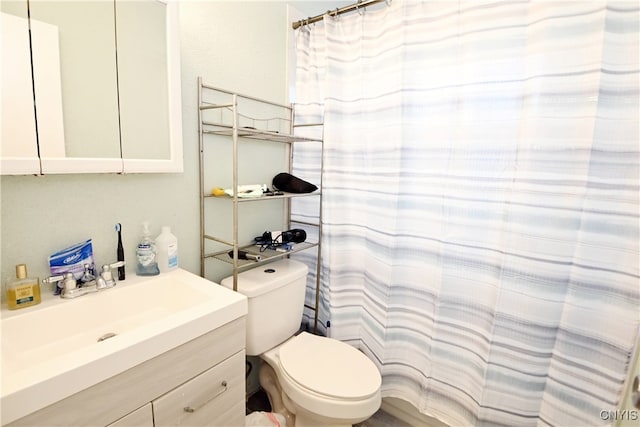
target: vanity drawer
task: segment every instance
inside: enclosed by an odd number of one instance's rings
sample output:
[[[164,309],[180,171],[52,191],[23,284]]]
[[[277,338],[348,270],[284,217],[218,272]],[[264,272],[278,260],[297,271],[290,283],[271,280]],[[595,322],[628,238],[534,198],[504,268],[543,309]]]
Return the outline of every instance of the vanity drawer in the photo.
[[[152,407],[151,403],[149,403],[144,406],[136,410],[117,421],[113,423],[108,425],[107,427],[154,427]]]
[[[245,354],[244,350],[230,357],[217,365],[155,400],[152,402],[155,423],[155,427],[183,425],[188,426],[244,426],[245,410],[244,406],[245,388]]]

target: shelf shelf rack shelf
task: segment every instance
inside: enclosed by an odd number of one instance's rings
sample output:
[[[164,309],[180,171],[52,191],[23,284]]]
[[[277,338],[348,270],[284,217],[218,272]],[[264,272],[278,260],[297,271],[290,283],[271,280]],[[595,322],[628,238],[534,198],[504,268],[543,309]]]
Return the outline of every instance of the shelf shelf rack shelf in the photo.
[[[233,273],[233,290],[237,291],[239,272],[303,251],[316,249],[315,304],[304,306],[314,311],[313,332],[317,333],[320,290],[322,218],[322,209],[321,182],[320,189],[312,193],[301,194],[293,193],[246,198],[238,196],[239,180],[238,173],[239,153],[239,145],[243,139],[281,143],[285,144],[287,152],[287,169],[290,174],[292,170],[293,151],[292,145],[296,143],[316,143],[323,144],[322,138],[312,138],[295,134],[296,129],[303,127],[322,127],[322,123],[298,125],[294,123],[295,115],[294,106],[277,103],[207,85],[198,77],[199,148],[200,156],[199,168],[200,172],[200,230],[201,276],[205,277],[207,260],[215,260],[231,265]],[[318,242],[308,242],[296,243],[290,251],[283,251],[261,248],[252,243],[240,244],[239,239],[239,205],[247,203],[267,203],[274,200],[284,200],[284,225],[290,229],[293,223],[317,228]],[[206,138],[209,134],[230,138],[232,145],[232,184],[233,196],[213,196],[205,187],[205,162]],[[212,203],[212,199],[232,204],[233,220],[231,241],[205,233],[205,203]],[[318,209],[318,223],[313,223],[291,219],[291,200],[300,197],[315,197],[319,198]],[[240,112],[239,101],[249,101],[255,105],[266,106],[280,113],[272,117],[258,118],[245,111]],[[240,250],[262,256],[259,261],[237,259]],[[207,240],[222,245],[225,249],[210,252],[206,252]],[[319,166],[321,180],[322,172],[322,160]]]

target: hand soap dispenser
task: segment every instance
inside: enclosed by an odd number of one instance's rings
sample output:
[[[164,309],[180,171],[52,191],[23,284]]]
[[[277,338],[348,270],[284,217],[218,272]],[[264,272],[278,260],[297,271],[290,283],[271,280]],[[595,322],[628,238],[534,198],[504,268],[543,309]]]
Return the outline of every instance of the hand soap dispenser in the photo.
[[[26,264],[18,264],[16,267],[16,279],[7,284],[6,292],[8,307],[11,310],[28,307],[39,304],[41,301],[41,292],[38,278],[28,278],[27,269]]]
[[[136,274],[140,276],[151,276],[160,274],[156,258],[157,254],[155,245],[150,236],[149,225],[148,221],[143,223],[142,237],[136,251],[137,262],[136,269]]]

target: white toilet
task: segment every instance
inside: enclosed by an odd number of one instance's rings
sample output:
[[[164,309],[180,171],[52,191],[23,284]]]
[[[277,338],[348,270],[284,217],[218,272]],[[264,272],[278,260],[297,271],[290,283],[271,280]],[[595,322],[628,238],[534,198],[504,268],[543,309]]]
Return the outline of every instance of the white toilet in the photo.
[[[306,287],[307,265],[287,259],[248,270],[238,275],[238,291],[248,297],[246,348],[247,355],[254,356],[258,355],[264,360],[259,376],[261,385],[268,395],[274,412],[282,413],[287,419],[287,427],[329,427],[341,427],[364,421],[379,409],[381,402],[381,377],[377,368],[369,358],[353,347],[340,341],[303,332],[294,336],[298,330],[302,319]],[[221,282],[226,287],[233,288],[233,277],[228,277]]]

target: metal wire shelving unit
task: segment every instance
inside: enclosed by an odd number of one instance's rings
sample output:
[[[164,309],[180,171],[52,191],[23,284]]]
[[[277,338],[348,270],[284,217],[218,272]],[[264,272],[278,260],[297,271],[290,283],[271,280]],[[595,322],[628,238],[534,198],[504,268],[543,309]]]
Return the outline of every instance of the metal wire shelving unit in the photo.
[[[233,277],[233,290],[237,292],[238,280],[238,273],[276,259],[287,257],[291,254],[317,248],[315,279],[315,305],[304,304],[306,308],[314,311],[314,334],[318,329],[318,310],[320,295],[322,213],[321,181],[320,189],[312,193],[302,194],[287,193],[253,198],[243,198],[238,196],[239,180],[238,168],[239,158],[238,149],[243,140],[254,140],[286,144],[288,173],[292,171],[293,151],[293,143],[315,143],[324,144],[322,138],[311,138],[294,134],[299,127],[321,127],[322,123],[305,124],[297,126],[294,122],[295,115],[294,106],[281,104],[229,91],[205,84],[199,76],[198,82],[199,147],[200,157],[199,167],[200,207],[200,232],[201,276],[205,277],[207,261],[211,259],[232,265]],[[289,230],[293,223],[317,228],[317,242],[307,242],[297,243],[292,250],[284,252],[268,249],[260,251],[262,259],[257,261],[237,259],[239,251],[256,249],[253,244],[239,242],[239,205],[247,203],[267,203],[274,200],[283,200],[285,224]],[[232,145],[232,184],[233,196],[213,196],[205,186],[205,154],[208,134],[228,137]],[[205,206],[212,199],[232,204],[233,220],[231,241],[206,233]],[[291,219],[291,200],[299,197],[319,197],[318,223]],[[241,110],[240,103],[248,100],[254,105],[281,112],[277,116],[264,118]],[[210,252],[206,251],[206,241],[216,242],[226,248]],[[322,174],[322,160],[319,166],[321,180]],[[233,257],[227,256],[231,249]]]

